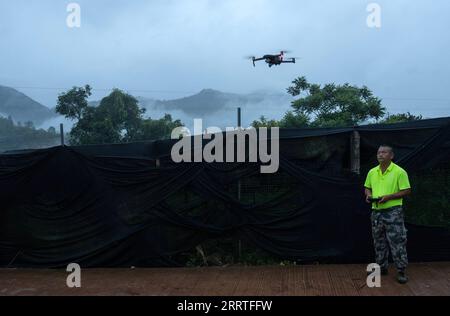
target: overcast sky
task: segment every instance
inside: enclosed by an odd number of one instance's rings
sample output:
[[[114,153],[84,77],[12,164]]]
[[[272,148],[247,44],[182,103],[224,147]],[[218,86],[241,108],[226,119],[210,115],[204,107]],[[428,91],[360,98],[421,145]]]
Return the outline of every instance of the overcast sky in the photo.
[[[227,92],[243,93],[261,89],[268,89],[283,93],[294,78],[305,75],[311,83],[348,83],[368,86],[383,102],[390,112],[404,112],[421,113],[427,117],[450,116],[450,65],[449,61],[450,51],[450,0],[390,0],[376,1],[381,7],[381,28],[369,28],[365,22],[369,13],[365,9],[371,1],[353,0],[334,1],[262,0],[137,0],[130,1],[88,0],[75,1],[81,6],[81,28],[70,28],[66,25],[68,1],[54,0],[0,0],[0,85],[12,86],[47,106],[55,106],[58,93],[75,85],[90,84],[96,90],[93,99],[98,99],[114,87],[124,89],[135,95],[168,99],[189,95],[208,87]],[[302,57],[295,65],[288,64],[270,69],[262,63],[255,68],[243,56],[275,53],[282,49],[292,50],[292,56]]]

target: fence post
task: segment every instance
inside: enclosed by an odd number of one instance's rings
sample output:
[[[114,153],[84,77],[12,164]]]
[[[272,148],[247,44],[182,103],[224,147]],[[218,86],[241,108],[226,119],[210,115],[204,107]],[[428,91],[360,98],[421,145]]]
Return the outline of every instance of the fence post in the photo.
[[[240,262],[242,255],[242,242],[240,238],[238,241],[238,258],[239,262]],[[238,107],[237,112],[237,127],[240,128],[241,128],[241,109],[242,108]],[[241,181],[239,178],[238,183],[238,188],[237,193],[238,197],[238,201],[241,201]]]
[[[60,132],[61,142],[61,146],[62,146],[66,145],[64,143],[64,130],[63,125],[64,124],[60,123]]]
[[[237,123],[238,127],[241,127],[241,109],[242,108],[238,107],[237,112]]]
[[[350,164],[351,172],[355,173],[359,175],[360,173],[360,135],[358,131],[353,131],[353,132],[350,139]]]

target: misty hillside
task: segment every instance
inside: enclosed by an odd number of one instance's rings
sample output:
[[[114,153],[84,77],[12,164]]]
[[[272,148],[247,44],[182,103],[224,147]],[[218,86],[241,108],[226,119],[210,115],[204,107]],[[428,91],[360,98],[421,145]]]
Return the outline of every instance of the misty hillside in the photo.
[[[23,122],[32,121],[36,127],[45,121],[57,116],[52,110],[28,97],[24,94],[10,87],[0,86],[0,116],[6,117],[11,116],[15,122]]]
[[[285,112],[291,109],[292,97],[286,93],[272,92],[264,90],[257,91],[247,94],[228,93],[210,89],[205,89],[193,95],[177,99],[167,100],[160,100],[139,96],[135,96],[141,107],[146,109],[145,117],[150,117],[154,119],[162,118],[166,112],[171,115],[173,119],[179,119],[190,129],[194,118],[200,118],[209,126],[217,126],[221,128],[236,126],[237,107],[242,108],[242,122],[243,126],[249,126],[254,120],[258,119],[263,115],[270,118],[281,119]],[[100,101],[89,101],[89,106],[98,106]]]
[[[233,106],[242,106],[250,101],[245,96],[237,94],[220,92],[220,91],[209,89],[205,89],[197,94],[179,99],[164,101],[156,101],[153,106],[157,108],[165,109],[169,111],[174,110],[180,110],[188,114],[201,116],[199,115],[211,114],[219,111],[225,108]]]
[[[256,92],[249,94],[243,94],[227,93],[211,89],[204,89],[197,94],[179,99],[161,101],[161,100],[148,99],[140,97],[138,99],[143,107],[150,109],[158,109],[170,111],[179,110],[189,115],[198,116],[209,115],[228,109],[236,109],[238,106],[244,108],[253,104],[267,102],[270,98],[274,102],[289,103],[291,98],[287,95],[279,94],[273,94],[263,91]]]
[[[42,129],[37,129],[31,124],[26,124],[22,126],[15,125],[12,120],[3,118],[0,117],[0,153],[6,151],[25,149],[35,149],[46,148],[60,145],[60,135],[56,133],[55,129],[44,130]]]
[[[138,96],[136,98],[139,102],[140,106],[148,110],[161,110],[170,113],[174,111],[181,111],[189,115],[199,116],[212,114],[233,106],[241,106],[255,100],[261,100],[261,98],[254,98],[232,93],[225,93],[220,91],[209,89],[205,89],[196,94],[178,99],[168,100],[160,100]],[[98,106],[101,101],[93,101],[89,102],[89,106]]]
[[[269,92],[264,90],[246,94],[227,93],[210,89],[205,89],[197,94],[182,98],[171,100],[160,100],[150,99],[143,97],[137,97],[140,105],[146,109],[146,116],[154,118],[160,117],[165,113],[171,114],[173,118],[179,119],[188,126],[194,118],[202,118],[210,126],[226,127],[236,126],[236,111],[239,106],[242,110],[242,122],[244,126],[249,126],[253,120],[259,119],[261,115],[272,118],[280,119],[290,108],[292,97],[288,94]]]

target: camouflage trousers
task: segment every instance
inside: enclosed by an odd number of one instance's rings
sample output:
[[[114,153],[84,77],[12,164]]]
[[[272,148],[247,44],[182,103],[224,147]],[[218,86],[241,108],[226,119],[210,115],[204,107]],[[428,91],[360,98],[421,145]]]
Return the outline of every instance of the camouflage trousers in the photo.
[[[371,216],[372,228],[372,233],[374,244],[376,259],[376,263],[382,268],[388,268],[389,248],[394,262],[398,271],[406,269],[408,262],[406,246],[407,240],[407,231],[405,227],[403,210],[401,206],[399,207],[394,207],[385,211],[373,211]]]

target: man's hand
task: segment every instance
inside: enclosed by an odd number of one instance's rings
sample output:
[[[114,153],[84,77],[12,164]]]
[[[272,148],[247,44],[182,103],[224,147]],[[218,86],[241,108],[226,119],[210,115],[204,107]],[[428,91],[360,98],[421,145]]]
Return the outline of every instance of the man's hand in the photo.
[[[384,195],[378,203],[382,204],[387,202],[392,199],[391,195],[386,195],[385,197]]]
[[[368,203],[372,203],[368,200],[372,197],[372,191],[370,189],[366,188],[365,187],[366,202]]]
[[[382,204],[387,202],[388,201],[393,200],[400,199],[410,194],[411,194],[411,189],[405,189],[407,190],[402,190],[399,192],[394,194],[383,196],[381,200],[378,202]]]

